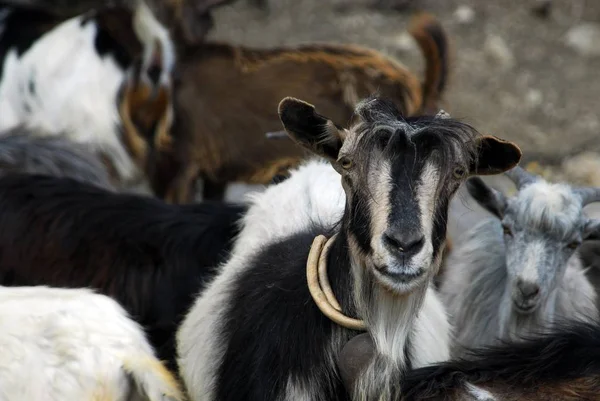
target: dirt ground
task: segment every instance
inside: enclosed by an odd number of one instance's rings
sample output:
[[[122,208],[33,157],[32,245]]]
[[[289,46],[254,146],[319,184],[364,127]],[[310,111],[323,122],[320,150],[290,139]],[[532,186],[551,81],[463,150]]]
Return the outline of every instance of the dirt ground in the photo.
[[[421,10],[431,12],[438,17],[449,34],[453,47],[450,85],[446,93],[444,107],[451,115],[472,123],[481,131],[516,141],[523,149],[525,162],[536,160],[557,165],[557,171],[565,169],[559,165],[562,159],[588,151],[584,174],[577,174],[571,180],[600,185],[600,178],[589,174],[600,175],[600,143],[600,55],[586,55],[567,44],[568,31],[585,23],[600,24],[600,0],[554,0],[548,17],[539,17],[530,10],[541,0],[411,0],[409,10],[398,11],[375,9],[365,4],[374,0],[270,0],[269,11],[261,11],[248,4],[247,0],[238,0],[235,4],[215,10],[215,27],[209,38],[259,47],[317,42],[355,43],[375,48],[402,62],[421,75],[423,62],[418,49],[406,30],[411,13]]]
[[[446,94],[444,107],[451,115],[472,123],[481,131],[516,141],[524,151],[524,165],[550,179],[600,186],[600,55],[588,56],[570,46],[567,39],[569,30],[587,23],[600,24],[600,0],[553,0],[549,16],[543,18],[530,11],[540,0],[411,0],[411,9],[402,11],[378,10],[365,5],[371,0],[270,0],[268,12],[260,11],[248,4],[247,0],[238,0],[232,5],[215,11],[215,28],[209,37],[238,44],[260,47],[317,42],[355,43],[375,48],[402,62],[421,75],[424,64],[419,51],[406,30],[411,13],[421,10],[433,13],[440,19],[452,41],[451,81]],[[449,226],[450,235],[455,238],[487,214],[468,195],[463,187],[452,203]],[[485,181],[499,189],[510,192],[512,185],[505,177],[492,177]],[[600,208],[590,205],[588,213],[600,216]],[[527,163],[533,160],[541,162],[542,166]]]

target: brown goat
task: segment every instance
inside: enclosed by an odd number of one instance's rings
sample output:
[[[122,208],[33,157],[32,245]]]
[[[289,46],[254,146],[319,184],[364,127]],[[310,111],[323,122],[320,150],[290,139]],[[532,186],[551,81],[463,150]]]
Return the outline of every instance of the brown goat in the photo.
[[[188,48],[180,54],[174,92],[174,123],[170,138],[155,137],[151,146],[157,147],[157,168],[151,179],[154,192],[169,202],[176,203],[190,202],[193,198],[195,180],[200,177],[204,180],[204,198],[221,198],[229,182],[240,181],[252,184],[266,184],[279,171],[295,165],[305,156],[301,148],[286,140],[270,140],[265,137],[266,132],[282,130],[276,111],[279,100],[288,95],[308,100],[339,124],[347,124],[353,117],[353,110],[357,101],[375,92],[394,100],[401,112],[408,116],[435,112],[442,93],[446,85],[448,69],[448,40],[439,22],[427,14],[414,18],[410,31],[422,50],[426,63],[425,79],[423,83],[402,65],[373,50],[351,45],[317,45],[259,50],[214,43],[210,43]]]

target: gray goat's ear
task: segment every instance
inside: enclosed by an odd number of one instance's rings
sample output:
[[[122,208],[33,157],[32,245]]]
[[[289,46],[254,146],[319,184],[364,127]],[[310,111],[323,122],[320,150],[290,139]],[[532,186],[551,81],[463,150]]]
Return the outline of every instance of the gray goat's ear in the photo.
[[[339,152],[343,143],[343,136],[340,129],[330,120],[316,113],[314,106],[306,102],[290,97],[286,97],[280,102],[278,110],[280,118],[287,133],[295,142],[311,151],[332,161],[337,160]]]
[[[506,197],[500,192],[486,185],[482,179],[478,177],[473,177],[468,179],[466,183],[467,189],[470,194],[481,206],[500,219],[503,218],[507,203]]]
[[[600,238],[600,220],[592,219],[590,219],[587,223],[585,227],[583,236],[584,240],[599,240]]]

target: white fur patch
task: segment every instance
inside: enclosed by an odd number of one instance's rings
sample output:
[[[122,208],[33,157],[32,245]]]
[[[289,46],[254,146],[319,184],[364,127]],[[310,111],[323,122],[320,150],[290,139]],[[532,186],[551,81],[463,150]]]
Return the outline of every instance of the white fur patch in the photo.
[[[342,216],[345,203],[345,195],[341,186],[341,177],[329,164],[320,159],[308,162],[292,172],[290,177],[279,184],[268,187],[263,193],[253,193],[248,196],[250,207],[242,222],[242,230],[234,246],[230,260],[222,267],[218,276],[201,294],[179,328],[177,335],[178,362],[182,376],[192,400],[197,401],[215,401],[215,377],[224,353],[223,345],[219,340],[220,324],[223,320],[222,312],[226,305],[230,296],[227,290],[237,275],[247,267],[248,258],[267,245],[281,239],[307,229],[312,222],[320,222],[326,226],[335,224]]]
[[[19,57],[15,50],[8,51],[4,63],[4,70],[0,86],[0,109],[2,113],[0,128],[2,132],[21,124],[41,130],[47,135],[63,135],[76,142],[90,144],[93,150],[103,151],[110,158],[124,182],[135,182],[141,178],[141,172],[136,166],[119,138],[118,125],[120,121],[116,103],[116,94],[125,74],[110,55],[101,59],[94,46],[98,27],[91,21],[81,27],[82,17],[77,17],[66,21],[43,36]]]
[[[173,379],[159,363],[140,326],[129,318],[121,306],[109,297],[95,293],[87,289],[62,289],[41,287],[0,287],[0,383],[0,401],[77,400],[127,400],[132,394],[135,399],[162,400],[179,400],[178,392]],[[130,380],[130,376],[149,396],[136,399],[137,385]]]
[[[428,287],[425,297],[423,305],[415,322],[413,330],[412,351],[412,362],[414,369],[428,365],[445,361],[450,358],[450,338],[451,328],[445,308],[435,290]]]
[[[538,269],[538,265],[540,258],[544,255],[545,251],[545,246],[544,242],[540,241],[534,241],[527,245],[523,253],[523,268],[518,277],[526,283],[538,283],[539,279]]]
[[[470,383],[466,383],[466,388],[468,392],[474,399],[473,401],[496,401],[497,399],[493,394],[486,390],[476,386]]]
[[[432,236],[433,230],[433,216],[435,209],[436,201],[437,187],[439,180],[439,172],[436,166],[431,163],[426,163],[423,169],[417,188],[417,200],[420,212],[420,221],[425,239],[424,247],[412,258],[412,264],[415,270],[422,267],[431,265],[433,252]]]

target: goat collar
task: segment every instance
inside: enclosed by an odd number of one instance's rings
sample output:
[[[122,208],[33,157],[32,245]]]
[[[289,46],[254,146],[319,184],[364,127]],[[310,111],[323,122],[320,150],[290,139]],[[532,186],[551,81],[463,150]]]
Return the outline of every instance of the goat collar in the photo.
[[[327,273],[327,258],[330,248],[338,234],[335,234],[329,239],[322,235],[315,237],[311,246],[308,257],[306,269],[308,286],[311,295],[314,301],[323,314],[339,325],[352,330],[365,331],[366,327],[364,321],[348,317],[342,313],[341,308],[334,294],[330,285]]]

